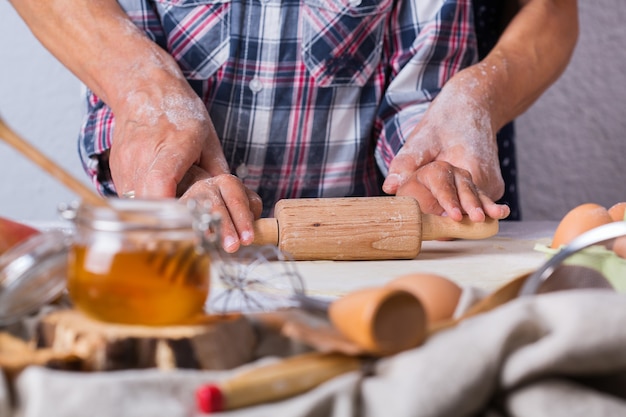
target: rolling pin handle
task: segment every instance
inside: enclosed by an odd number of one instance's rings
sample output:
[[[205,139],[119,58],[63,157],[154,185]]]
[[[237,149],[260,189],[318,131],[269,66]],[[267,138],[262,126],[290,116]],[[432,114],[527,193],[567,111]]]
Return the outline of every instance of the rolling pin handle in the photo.
[[[258,245],[271,245],[278,246],[279,240],[279,235],[278,222],[276,218],[263,218],[255,221],[254,228],[254,239],[253,244]]]
[[[484,222],[472,222],[467,215],[459,222],[447,217],[429,214],[422,214],[422,241],[446,238],[471,239],[483,239],[491,237],[497,234],[499,229],[499,224],[497,220],[487,217]]]

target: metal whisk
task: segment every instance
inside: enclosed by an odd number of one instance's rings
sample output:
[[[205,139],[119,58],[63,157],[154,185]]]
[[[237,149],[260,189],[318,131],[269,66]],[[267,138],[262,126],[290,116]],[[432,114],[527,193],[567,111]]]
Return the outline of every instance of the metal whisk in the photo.
[[[227,254],[218,250],[212,254],[213,263],[218,279],[214,281],[208,304],[209,311],[223,313],[231,311],[248,312],[266,311],[296,306],[298,305],[296,294],[304,294],[304,284],[293,260],[288,254],[281,251],[273,245],[241,247],[235,254]]]

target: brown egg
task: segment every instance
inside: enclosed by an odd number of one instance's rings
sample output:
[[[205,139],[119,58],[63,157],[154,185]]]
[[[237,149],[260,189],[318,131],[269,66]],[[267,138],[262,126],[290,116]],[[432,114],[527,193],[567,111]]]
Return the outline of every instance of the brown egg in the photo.
[[[609,214],[614,221],[626,221],[626,202],[618,202],[609,208],[608,211]],[[614,240],[611,249],[619,256],[626,259],[626,236],[622,236]]]
[[[618,238],[613,242],[612,249],[616,254],[622,258],[626,259],[626,236],[623,236]]]
[[[626,202],[620,202],[615,204],[611,207],[608,210],[609,215],[610,215],[614,222],[615,221],[621,221],[625,220]]]
[[[555,249],[567,244],[583,233],[599,226],[609,223],[613,221],[606,208],[600,205],[592,203],[586,203],[576,207],[568,212],[561,220],[554,234],[551,247]]]
[[[426,273],[411,273],[395,278],[386,285],[388,286],[402,289],[415,295],[421,302],[425,310],[428,322],[434,322],[452,317],[459,301],[462,291],[459,285],[452,281],[439,275]]]

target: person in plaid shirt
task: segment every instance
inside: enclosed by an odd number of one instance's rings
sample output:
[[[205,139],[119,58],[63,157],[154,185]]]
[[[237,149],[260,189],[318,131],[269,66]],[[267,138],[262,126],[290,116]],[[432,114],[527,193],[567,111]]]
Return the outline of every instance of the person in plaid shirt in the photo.
[[[527,0],[492,52],[478,66],[471,0],[105,0],[96,2],[73,0],[23,0],[11,2],[41,42],[88,86],[86,118],[78,145],[86,171],[104,196],[133,194],[144,198],[201,198],[210,200],[222,219],[223,246],[229,253],[253,241],[253,218],[270,215],[275,201],[287,198],[387,195],[414,195],[424,212],[447,215],[459,221],[465,212],[473,221],[484,221],[486,215],[500,220],[508,215],[509,207],[494,202],[504,192],[495,137],[498,129],[521,112],[561,73],[573,49],[577,33],[576,0]]]

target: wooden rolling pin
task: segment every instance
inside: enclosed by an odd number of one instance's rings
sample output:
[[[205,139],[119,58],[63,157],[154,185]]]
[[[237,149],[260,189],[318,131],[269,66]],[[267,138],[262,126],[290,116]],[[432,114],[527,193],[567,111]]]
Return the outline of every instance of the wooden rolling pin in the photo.
[[[471,222],[467,216],[461,221],[457,222],[447,217],[427,214],[422,214],[417,201],[411,197],[360,197],[356,198],[312,198],[281,200],[275,205],[275,218],[259,219],[255,225],[255,245],[274,244],[297,260],[362,260],[413,259],[419,254],[422,241],[445,238],[480,239],[491,237],[498,232],[498,221],[490,218],[481,223]]]

